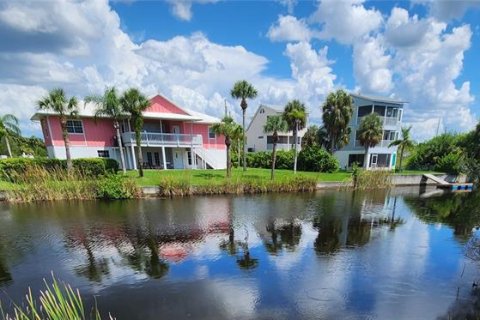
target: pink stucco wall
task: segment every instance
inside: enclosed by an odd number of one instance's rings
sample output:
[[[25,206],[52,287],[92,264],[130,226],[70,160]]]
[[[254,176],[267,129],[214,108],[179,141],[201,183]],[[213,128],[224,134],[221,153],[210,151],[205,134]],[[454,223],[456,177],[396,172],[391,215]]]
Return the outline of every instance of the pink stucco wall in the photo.
[[[194,134],[198,134],[202,135],[203,142],[203,146],[206,148],[219,149],[225,149],[226,147],[224,142],[225,140],[223,135],[216,136],[216,138],[212,139],[210,139],[208,135],[209,129],[210,124],[195,124],[194,122],[192,129],[194,133]]]
[[[164,98],[158,95],[157,95],[150,100],[151,104],[149,108],[145,111],[150,112],[172,113],[186,115],[188,114]]]
[[[97,119],[97,122],[92,118],[81,118],[83,125],[84,132],[81,134],[69,134],[70,142],[72,146],[82,146],[105,147],[109,147],[113,146],[113,137],[115,133],[113,126],[112,120],[108,119]],[[64,146],[64,144],[60,122],[60,118],[55,116],[50,116],[48,119],[48,123],[50,127],[51,136],[50,141],[50,145],[57,146]]]

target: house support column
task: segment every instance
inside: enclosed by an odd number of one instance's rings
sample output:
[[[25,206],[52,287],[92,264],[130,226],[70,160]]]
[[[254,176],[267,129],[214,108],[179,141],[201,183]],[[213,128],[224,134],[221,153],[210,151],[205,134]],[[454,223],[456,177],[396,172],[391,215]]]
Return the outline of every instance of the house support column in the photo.
[[[132,159],[133,169],[136,170],[137,168],[135,153],[134,146],[132,143],[131,147]]]
[[[166,157],[165,148],[166,147],[162,146],[162,155],[163,165],[163,169],[166,170],[167,168]]]

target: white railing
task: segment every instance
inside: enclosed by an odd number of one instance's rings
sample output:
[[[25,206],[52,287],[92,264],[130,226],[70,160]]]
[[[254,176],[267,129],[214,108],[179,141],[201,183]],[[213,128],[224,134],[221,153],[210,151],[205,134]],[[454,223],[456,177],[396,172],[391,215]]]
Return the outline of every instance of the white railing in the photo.
[[[380,116],[380,118],[384,126],[397,126],[399,123],[399,121],[397,117],[386,117]],[[358,117],[357,120],[357,125],[360,125],[363,118],[364,117]]]
[[[153,146],[193,146],[203,145],[202,135],[186,134],[164,133],[141,132],[141,141],[142,145]],[[135,132],[126,132],[122,134],[122,139],[125,144],[135,144]]]
[[[392,144],[393,140],[382,140],[374,147],[379,147],[388,148],[390,144],[391,142]],[[355,143],[355,147],[360,147],[364,148],[361,144],[359,140],[356,140]]]

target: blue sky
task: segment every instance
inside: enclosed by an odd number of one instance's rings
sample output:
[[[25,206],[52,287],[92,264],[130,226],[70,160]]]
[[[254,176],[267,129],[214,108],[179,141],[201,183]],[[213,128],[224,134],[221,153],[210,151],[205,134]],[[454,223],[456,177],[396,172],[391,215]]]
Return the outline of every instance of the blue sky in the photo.
[[[240,116],[239,103],[229,98],[229,89],[236,80],[247,79],[259,89],[259,97],[251,102],[247,114],[251,116],[260,103],[282,107],[291,99],[298,98],[308,105],[312,123],[321,123],[320,107],[327,93],[340,88],[356,92],[394,97],[409,101],[405,114],[405,122],[413,126],[414,135],[419,141],[430,137],[435,133],[439,120],[443,130],[459,132],[472,129],[480,115],[480,86],[478,58],[480,50],[480,1],[390,1],[332,0],[310,1],[287,0],[269,1],[172,0],[160,1],[94,1],[74,2],[63,0],[42,2],[0,1],[0,36],[7,41],[0,43],[0,99],[1,111],[15,113],[22,121],[22,127],[26,134],[39,134],[38,125],[29,121],[37,100],[53,87],[64,87],[69,94],[81,98],[89,94],[102,92],[106,87],[115,86],[122,90],[131,86],[139,87],[148,95],[162,93],[182,106],[212,115],[221,115],[225,101],[236,117]]]

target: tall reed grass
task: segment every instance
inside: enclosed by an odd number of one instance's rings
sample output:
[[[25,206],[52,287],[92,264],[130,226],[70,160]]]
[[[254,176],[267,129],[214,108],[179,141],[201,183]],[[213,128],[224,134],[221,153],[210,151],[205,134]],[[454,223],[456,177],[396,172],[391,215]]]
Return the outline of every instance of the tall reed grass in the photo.
[[[70,285],[64,283],[60,284],[52,274],[52,283],[50,284],[44,279],[45,289],[40,291],[38,297],[35,298],[30,287],[26,296],[26,303],[20,304],[14,304],[12,315],[6,314],[0,304],[0,315],[3,320],[42,320],[46,319],[51,320],[85,320],[89,319],[96,320],[101,320],[102,318],[96,304],[89,313],[78,290],[74,290]],[[114,319],[110,314],[109,319]]]
[[[353,178],[354,184],[354,188],[360,190],[375,189],[379,189],[390,188],[392,185],[392,175],[393,175],[391,171],[383,170],[358,170]]]
[[[200,195],[240,194],[250,194],[276,192],[310,192],[316,190],[316,179],[311,177],[297,176],[295,177],[272,181],[268,179],[260,179],[246,178],[228,179],[218,183],[213,182],[210,184],[193,186],[188,178],[183,178],[180,179],[176,178],[166,177],[162,179],[159,185],[159,195],[165,197]]]
[[[128,178],[111,175],[93,178],[82,173],[82,171],[75,169],[69,171],[61,168],[56,168],[48,170],[38,166],[33,166],[28,168],[20,175],[16,179],[17,183],[16,186],[7,192],[7,200],[13,202],[26,202],[37,201],[60,200],[89,200],[101,198],[107,199],[130,198],[137,196],[140,192],[138,187],[134,181]]]

